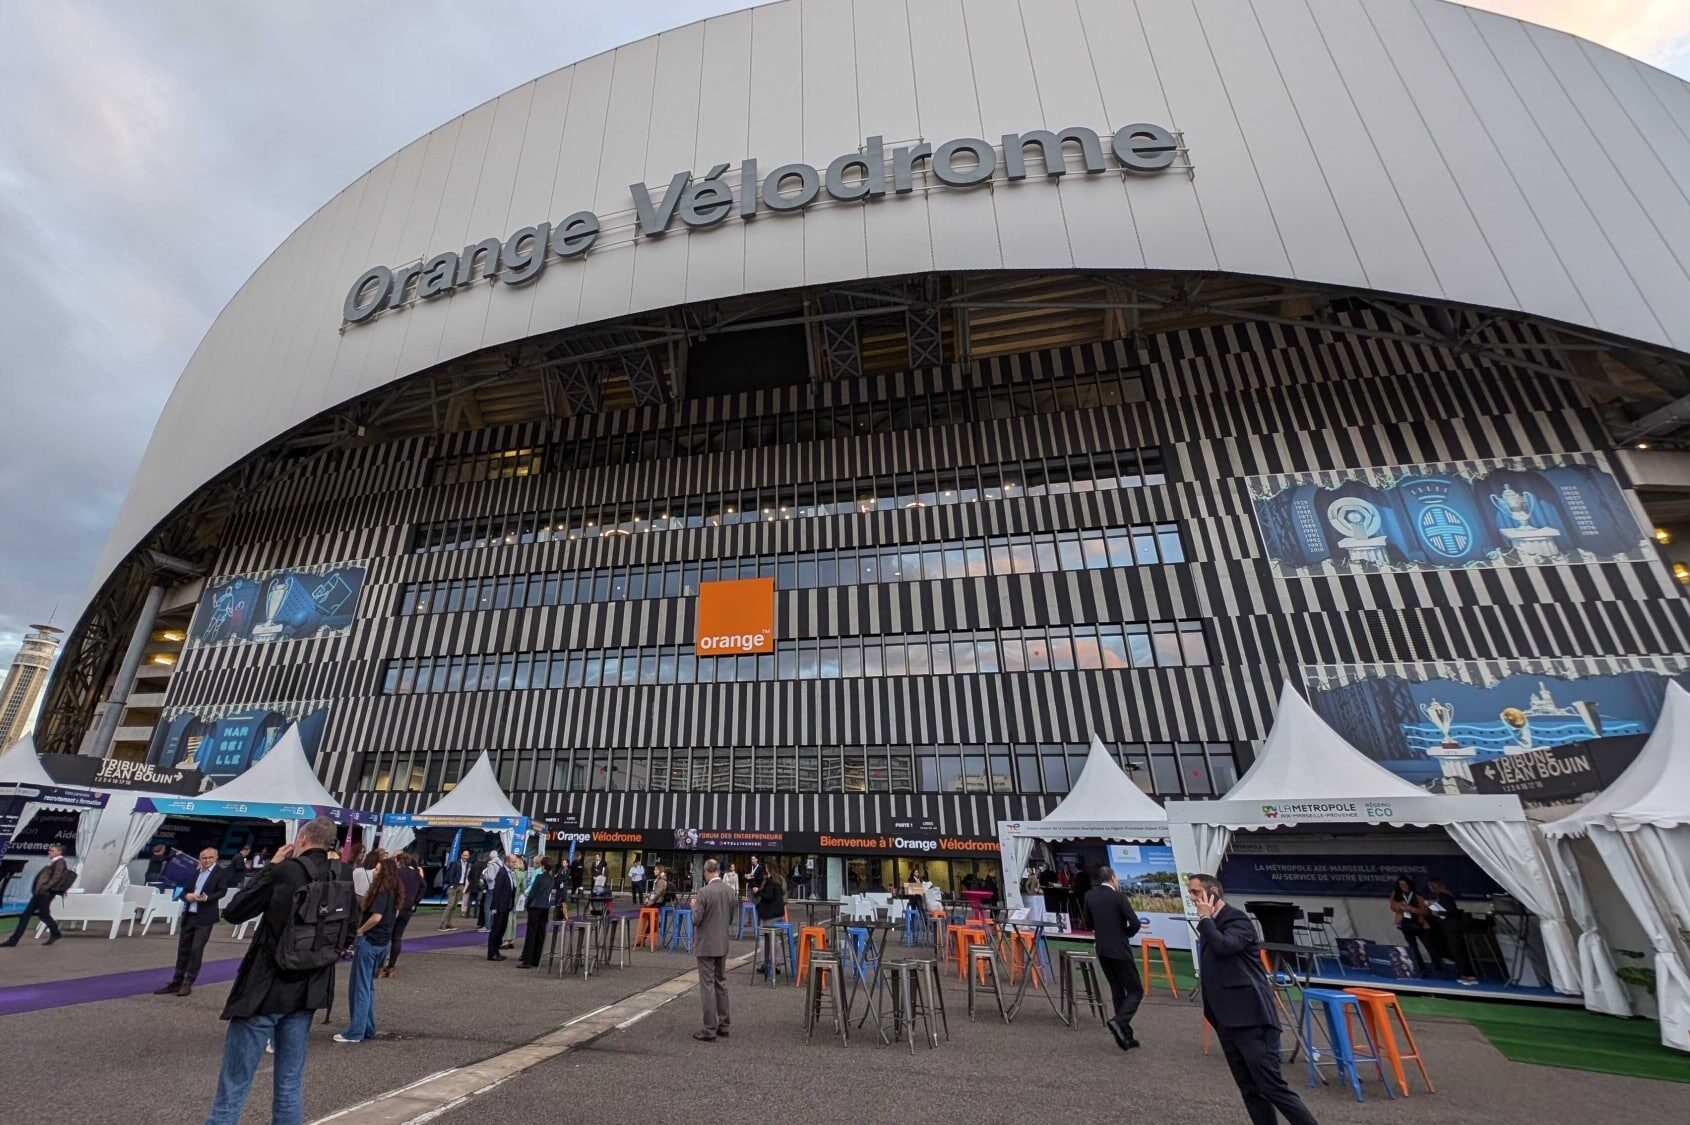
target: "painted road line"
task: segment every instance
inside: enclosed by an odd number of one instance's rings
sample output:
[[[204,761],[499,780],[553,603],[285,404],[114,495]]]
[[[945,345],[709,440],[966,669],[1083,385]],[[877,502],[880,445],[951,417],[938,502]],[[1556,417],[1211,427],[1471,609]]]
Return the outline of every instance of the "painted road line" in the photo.
[[[316,1120],[312,1125],[422,1125],[494,1089],[532,1067],[611,1032],[631,1026],[672,1001],[696,989],[696,970],[689,970],[624,999],[577,1016],[551,1032],[528,1043],[476,1063],[441,1071]],[[730,968],[749,962],[750,953],[729,960]]]

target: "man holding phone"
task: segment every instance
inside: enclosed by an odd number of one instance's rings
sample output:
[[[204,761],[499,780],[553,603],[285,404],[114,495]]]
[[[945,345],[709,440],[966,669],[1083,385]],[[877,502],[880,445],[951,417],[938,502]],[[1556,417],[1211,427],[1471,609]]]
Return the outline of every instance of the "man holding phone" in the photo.
[[[1225,903],[1223,886],[1213,875],[1190,875],[1186,885],[1200,920],[1197,925],[1200,984],[1205,1017],[1214,1028],[1253,1125],[1274,1125],[1280,1115],[1293,1125],[1315,1125],[1315,1120],[1301,1099],[1285,1082],[1281,1071],[1280,1026],[1271,986],[1260,959],[1258,935],[1248,914]]]

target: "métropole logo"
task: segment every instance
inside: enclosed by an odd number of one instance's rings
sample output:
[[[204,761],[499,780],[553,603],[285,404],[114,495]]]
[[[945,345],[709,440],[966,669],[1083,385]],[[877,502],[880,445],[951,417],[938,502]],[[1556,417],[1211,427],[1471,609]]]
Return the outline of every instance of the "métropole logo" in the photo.
[[[699,588],[695,653],[700,656],[773,653],[774,649],[774,580],[769,577],[701,583]]]
[[[675,172],[662,192],[654,194],[644,181],[630,185],[636,216],[636,237],[660,237],[678,220],[684,227],[706,230],[734,216],[749,222],[763,213],[799,214],[825,196],[840,203],[865,202],[914,193],[923,166],[943,188],[970,188],[992,181],[1001,161],[1007,181],[1030,179],[1028,155],[1035,152],[1047,179],[1068,174],[1067,152],[1076,149],[1085,175],[1100,175],[1111,170],[1103,138],[1093,129],[1075,125],[1057,132],[1046,129],[1002,135],[999,147],[980,137],[958,137],[935,146],[925,142],[891,148],[889,167],[883,137],[870,136],[859,150],[836,157],[823,171],[807,163],[786,163],[762,175],[756,158],[741,161],[737,185],[727,182],[728,163],[716,164],[700,179],[689,170]],[[372,266],[357,278],[343,300],[343,317],[347,325],[362,324],[381,312],[443,297],[483,279],[521,286],[537,281],[551,260],[579,260],[595,246],[603,230],[597,214],[580,210],[558,221],[523,226],[502,241],[492,236],[458,251],[446,250],[398,267]],[[1115,131],[1106,146],[1120,172],[1137,175],[1157,174],[1174,167],[1181,143],[1169,130],[1156,124],[1134,123]]]

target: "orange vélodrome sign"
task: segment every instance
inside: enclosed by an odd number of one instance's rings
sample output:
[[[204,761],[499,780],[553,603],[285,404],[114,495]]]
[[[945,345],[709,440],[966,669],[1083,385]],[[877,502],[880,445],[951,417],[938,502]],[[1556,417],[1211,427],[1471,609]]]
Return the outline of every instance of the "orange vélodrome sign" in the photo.
[[[700,583],[695,651],[700,656],[773,653],[775,647],[774,618],[775,588],[774,578],[751,578]]]

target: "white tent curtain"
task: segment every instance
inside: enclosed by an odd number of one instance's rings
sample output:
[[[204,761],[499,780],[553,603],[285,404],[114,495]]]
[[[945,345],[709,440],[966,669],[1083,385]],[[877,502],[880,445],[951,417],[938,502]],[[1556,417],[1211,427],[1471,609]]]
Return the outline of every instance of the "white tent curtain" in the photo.
[[[502,829],[497,833],[501,842],[501,850],[504,855],[508,856],[513,854],[513,845],[515,834],[515,829]]]
[[[1003,890],[1006,902],[1010,909],[1020,909],[1028,905],[1021,894],[1021,882],[1035,842],[1032,838],[1012,836],[1000,831],[999,841]]]
[[[78,887],[82,886],[83,872],[87,870],[103,809],[86,809],[79,814],[75,838],[78,867],[76,881],[73,886]]]
[[[414,828],[407,826],[384,827],[379,841],[380,847],[391,855],[396,855],[401,852],[413,842],[417,834]]]
[[[1195,869],[1184,874],[1201,873],[1216,876],[1228,850],[1232,833],[1231,829],[1223,826],[1193,823],[1192,828],[1196,846]]]
[[[1587,890],[1574,853],[1572,838],[1561,837],[1549,841],[1549,854],[1569,907],[1571,918],[1580,930],[1577,940],[1579,979],[1586,1006],[1589,1010],[1620,1017],[1629,1017],[1633,1014],[1628,992],[1619,978],[1604,936],[1600,929],[1599,918]]]
[[[136,812],[132,816],[126,831],[124,842],[117,869],[104,889],[104,893],[120,892],[129,882],[127,866],[142,846],[156,834],[166,819],[165,814]]]
[[[21,836],[25,828],[34,818],[41,808],[39,803],[32,802],[24,805],[12,830],[12,838],[16,839]]]
[[[1447,830],[1468,855],[1491,877],[1538,918],[1554,990],[1571,996],[1579,993],[1579,961],[1562,902],[1538,848],[1533,828],[1524,821],[1469,821],[1447,824]]]
[[[1690,1050],[1690,963],[1681,926],[1690,919],[1690,902],[1683,901],[1683,895],[1666,887],[1668,871],[1656,865],[1672,863],[1659,837],[1645,842],[1642,835],[1658,831],[1648,827],[1629,833],[1619,833],[1602,826],[1591,826],[1589,836],[1646,933],[1654,950],[1655,988],[1662,1043],[1679,1050]],[[1649,877],[1658,870],[1662,878]]]

